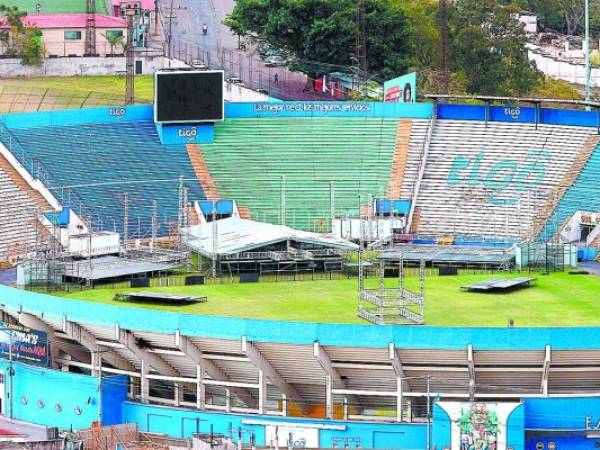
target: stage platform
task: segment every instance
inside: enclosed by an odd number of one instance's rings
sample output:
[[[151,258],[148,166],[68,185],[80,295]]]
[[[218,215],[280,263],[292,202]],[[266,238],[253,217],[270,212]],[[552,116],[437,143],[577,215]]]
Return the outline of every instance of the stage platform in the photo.
[[[128,301],[151,302],[159,302],[167,304],[174,304],[183,305],[207,302],[207,296],[192,296],[168,294],[152,292],[127,292],[125,293],[119,293],[115,295],[114,300],[117,301]]]
[[[519,289],[528,288],[535,284],[536,280],[535,278],[523,277],[511,279],[492,279],[461,287],[461,289],[471,292],[507,292]]]
[[[178,262],[156,262],[131,259],[115,256],[106,256],[97,258],[78,260],[66,265],[65,270],[65,276],[72,279],[76,279],[92,281],[97,281],[105,279],[114,279],[141,274],[147,274],[162,273],[177,269],[182,265]]]
[[[404,244],[400,244],[382,253],[381,258],[390,261],[398,261],[401,253],[405,263],[418,263],[423,259],[427,264],[436,265],[448,265],[460,267],[470,266],[471,267],[475,266],[487,268],[491,268],[503,266],[511,268],[514,264],[515,256],[513,251],[507,248],[448,245],[424,244],[426,245]]]

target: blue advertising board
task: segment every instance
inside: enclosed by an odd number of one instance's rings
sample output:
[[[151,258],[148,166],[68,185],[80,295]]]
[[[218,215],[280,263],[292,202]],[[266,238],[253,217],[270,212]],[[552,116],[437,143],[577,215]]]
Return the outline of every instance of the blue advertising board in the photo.
[[[4,357],[8,357],[12,354],[12,358],[15,360],[32,363],[44,366],[48,365],[48,349],[49,345],[48,340],[47,333],[22,326],[0,322],[0,352]]]

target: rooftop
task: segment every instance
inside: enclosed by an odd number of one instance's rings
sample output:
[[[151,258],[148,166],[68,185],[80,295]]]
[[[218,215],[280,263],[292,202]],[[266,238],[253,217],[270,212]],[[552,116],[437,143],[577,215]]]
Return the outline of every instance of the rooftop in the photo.
[[[86,14],[31,14],[26,16],[22,20],[23,24],[27,26],[34,26],[40,29],[71,28],[86,28]],[[96,27],[101,28],[126,28],[127,24],[125,19],[101,14],[95,14]],[[5,16],[0,19],[0,28],[8,28],[10,27]]]

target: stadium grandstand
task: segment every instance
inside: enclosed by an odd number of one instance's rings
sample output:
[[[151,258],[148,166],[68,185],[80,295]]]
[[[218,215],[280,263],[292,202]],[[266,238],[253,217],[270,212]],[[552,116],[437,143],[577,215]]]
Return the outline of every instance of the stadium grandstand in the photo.
[[[137,423],[140,431],[172,440],[159,448],[190,447],[191,439],[249,448],[325,448],[466,449],[463,444],[476,439],[482,449],[592,448],[598,440],[600,333],[596,298],[600,277],[577,270],[577,248],[589,250],[587,241],[563,239],[573,225],[591,227],[585,236],[597,243],[599,111],[516,106],[511,98],[501,104],[334,102],[280,102],[224,103],[220,97],[199,109],[180,107],[169,102],[135,106],[9,114],[0,117],[0,243],[7,264],[17,264],[17,278],[44,271],[44,286],[23,283],[28,290],[0,285],[3,342],[0,350],[10,358],[0,360],[0,413],[14,419],[73,430],[91,429],[109,442],[122,424]],[[419,325],[374,325],[359,318],[357,305],[367,297],[376,306],[406,312],[408,296],[419,307]],[[358,231],[348,237],[331,235],[339,218],[357,220]],[[468,286],[515,286],[525,279],[524,285],[509,292],[468,292]],[[544,259],[544,277],[527,266]],[[387,235],[366,236],[385,227]],[[263,273],[261,267],[277,267],[273,273]],[[23,250],[8,248],[22,241]]]
[[[7,129],[0,133],[0,138],[6,146],[14,148],[13,154],[26,168],[32,160],[33,175],[38,178],[42,177],[38,172],[43,170],[46,186],[63,205],[70,206],[81,216],[89,218],[93,228],[98,231],[110,231],[123,232],[125,208],[127,209],[129,224],[129,236],[133,238],[148,238],[152,232],[152,215],[147,213],[154,207],[157,211],[156,235],[163,236],[169,233],[169,223],[176,223],[178,219],[179,192],[182,186],[187,190],[189,201],[206,199],[184,146],[162,146],[153,121],[140,120],[115,124],[89,124],[81,126],[59,126]]]

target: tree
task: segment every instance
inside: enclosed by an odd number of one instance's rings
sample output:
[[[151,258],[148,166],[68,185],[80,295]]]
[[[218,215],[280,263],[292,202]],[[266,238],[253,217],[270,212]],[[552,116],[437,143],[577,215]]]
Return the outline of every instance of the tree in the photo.
[[[39,29],[32,27],[26,27],[20,35],[22,37],[22,41],[20,45],[20,50],[18,55],[22,64],[32,66],[41,66],[43,63],[43,57],[45,52],[42,40],[42,34]]]
[[[118,34],[114,32],[110,33],[107,33],[103,35],[110,47],[110,54],[112,55],[116,54],[114,52],[116,46],[120,45],[124,51],[125,47],[124,42],[124,38],[123,34]]]
[[[16,6],[8,6],[0,4],[0,15],[5,16],[7,21],[11,28],[8,33],[3,33],[0,39],[6,48],[6,53],[10,55],[18,57],[23,65],[38,66],[43,65],[43,59],[45,51],[42,39],[42,34],[40,30],[34,26],[27,26],[23,24],[22,18],[28,14],[24,11],[20,11]]]
[[[438,0],[396,0],[399,7],[405,15],[407,19],[407,32],[412,59],[411,60],[411,66],[418,68],[428,68],[437,63],[439,59],[440,47],[440,34],[439,27],[437,23]]]
[[[522,25],[515,18],[511,17],[510,11],[495,0],[458,0],[451,12],[451,65],[453,69],[464,74],[466,91],[470,93],[493,95],[521,95],[530,91],[541,81],[541,75],[534,63],[528,60],[525,44],[526,36]]]
[[[257,40],[265,42],[272,47],[281,49],[289,53],[292,58],[291,68],[305,73],[314,78],[333,71],[344,70],[355,64],[353,60],[355,52],[357,26],[356,22],[357,4],[356,0],[238,0],[233,11],[226,21],[234,33],[241,35],[251,35]],[[408,39],[408,27],[405,15],[401,8],[390,0],[365,0],[366,42],[367,63],[370,74],[382,78],[393,77],[405,71],[409,65],[411,56]]]

